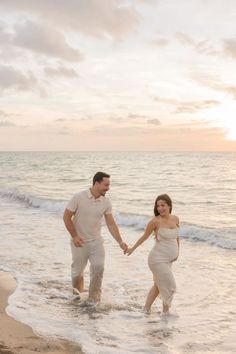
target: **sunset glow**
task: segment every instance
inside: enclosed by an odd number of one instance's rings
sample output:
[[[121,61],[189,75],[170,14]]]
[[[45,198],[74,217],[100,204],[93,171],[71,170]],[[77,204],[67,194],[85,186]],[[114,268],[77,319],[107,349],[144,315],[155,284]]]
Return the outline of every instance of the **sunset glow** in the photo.
[[[235,72],[236,52],[235,27],[236,19],[235,0],[229,0],[225,3],[220,0],[201,1],[197,0],[164,1],[148,0],[74,1],[56,1],[6,0],[0,2],[0,90],[1,94],[0,117],[0,150],[137,150],[197,151],[236,151],[236,130],[235,126],[236,100],[236,79]]]

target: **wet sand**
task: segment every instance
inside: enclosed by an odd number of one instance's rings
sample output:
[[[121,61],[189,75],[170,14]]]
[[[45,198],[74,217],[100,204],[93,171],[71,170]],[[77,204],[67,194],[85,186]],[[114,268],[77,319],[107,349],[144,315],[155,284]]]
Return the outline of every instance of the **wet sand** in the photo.
[[[8,315],[5,310],[7,306],[9,297],[16,287],[16,282],[13,276],[9,273],[0,271],[0,321],[1,325],[0,338],[0,354],[33,354],[37,353],[52,354],[81,354],[83,353],[79,344],[78,344],[64,340],[56,340],[50,339],[36,335],[29,326],[17,321]]]

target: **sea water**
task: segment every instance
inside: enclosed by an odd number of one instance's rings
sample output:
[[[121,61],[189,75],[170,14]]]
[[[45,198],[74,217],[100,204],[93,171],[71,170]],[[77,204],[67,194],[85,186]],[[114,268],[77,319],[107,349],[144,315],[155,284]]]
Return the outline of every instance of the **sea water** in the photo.
[[[236,196],[236,153],[172,153],[138,152],[0,152],[0,268],[14,273],[19,286],[9,300],[8,313],[15,318],[31,326],[36,333],[50,337],[63,338],[81,343],[83,351],[88,354],[139,353],[147,354],[162,353],[234,353],[236,349],[234,345],[236,308],[235,303]],[[152,275],[147,264],[148,254],[154,243],[152,236],[129,257],[124,255],[104,224],[103,229],[106,257],[101,305],[90,307],[86,305],[87,292],[83,293],[81,302],[75,302],[71,293],[70,266],[71,261],[70,238],[63,224],[62,215],[67,202],[73,194],[90,187],[93,175],[99,170],[109,173],[111,177],[111,187],[107,195],[113,204],[113,213],[125,241],[131,245],[141,236],[148,221],[153,215],[153,207],[156,196],[167,192],[173,200],[173,214],[178,215],[181,221],[180,236],[181,249],[178,261],[173,264],[173,271],[176,279],[177,289],[170,316],[162,316],[160,299],[156,301],[151,314],[147,316],[142,311],[147,293],[152,284]],[[85,273],[86,288],[89,281],[89,267]]]

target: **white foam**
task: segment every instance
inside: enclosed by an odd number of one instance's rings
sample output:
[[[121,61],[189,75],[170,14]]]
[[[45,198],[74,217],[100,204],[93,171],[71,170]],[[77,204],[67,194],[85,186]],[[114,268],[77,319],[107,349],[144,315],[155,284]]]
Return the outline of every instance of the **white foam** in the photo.
[[[216,228],[206,228],[196,225],[183,224],[180,229],[180,237],[194,241],[206,242],[212,245],[231,250],[236,250],[236,242],[235,238],[236,232],[236,227]],[[16,190],[6,190],[0,192],[0,197],[23,204],[26,207],[39,209],[56,214],[61,217],[68,201],[57,200],[42,198],[26,193],[22,193]],[[150,217],[146,215],[140,215],[128,213],[117,213],[113,214],[119,226],[133,228],[138,231],[144,230]]]
[[[66,203],[65,201],[60,201],[49,199],[37,197],[28,193],[22,193],[16,190],[6,190],[0,192],[0,197],[5,198],[12,201],[17,201],[15,202],[21,203],[27,207],[35,208],[39,208],[47,211],[61,214],[65,207]]]
[[[236,234],[236,228],[209,229],[197,226],[190,225],[186,225],[181,228],[181,237],[189,240],[206,242],[212,245],[231,250],[235,250],[236,248],[236,240],[234,239]]]

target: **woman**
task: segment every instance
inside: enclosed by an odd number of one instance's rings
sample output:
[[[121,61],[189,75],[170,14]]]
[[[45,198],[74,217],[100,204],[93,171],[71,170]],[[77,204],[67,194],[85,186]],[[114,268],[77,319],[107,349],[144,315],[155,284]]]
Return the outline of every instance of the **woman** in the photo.
[[[154,246],[151,251],[148,258],[148,265],[153,274],[154,283],[147,296],[144,310],[146,313],[150,313],[151,307],[157,296],[160,296],[163,302],[163,313],[168,314],[174,294],[176,290],[176,285],[172,270],[172,262],[178,259],[179,251],[179,219],[177,216],[171,215],[172,209],[172,202],[170,198],[167,194],[157,196],[154,207],[154,217],[149,222],[144,233],[132,247],[126,250],[125,254],[131,255],[135,249],[139,246],[154,232],[156,241]]]

